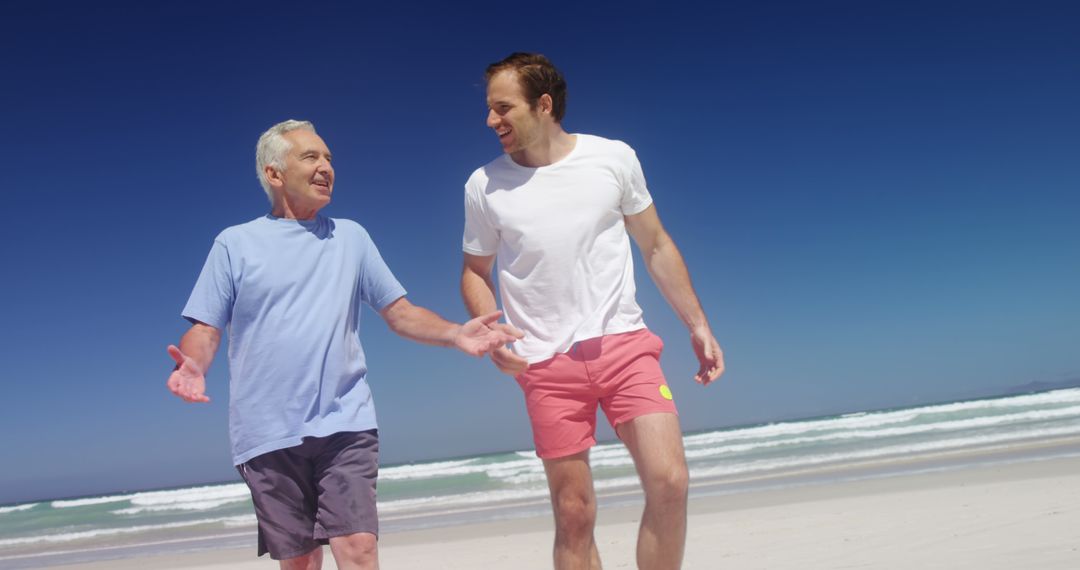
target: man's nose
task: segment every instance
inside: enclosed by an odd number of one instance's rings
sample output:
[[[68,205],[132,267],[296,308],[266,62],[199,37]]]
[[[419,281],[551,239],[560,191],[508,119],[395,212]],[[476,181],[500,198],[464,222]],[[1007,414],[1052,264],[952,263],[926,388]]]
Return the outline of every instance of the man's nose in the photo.
[[[486,123],[489,128],[494,128],[498,124],[499,116],[493,109],[489,111],[487,118]]]

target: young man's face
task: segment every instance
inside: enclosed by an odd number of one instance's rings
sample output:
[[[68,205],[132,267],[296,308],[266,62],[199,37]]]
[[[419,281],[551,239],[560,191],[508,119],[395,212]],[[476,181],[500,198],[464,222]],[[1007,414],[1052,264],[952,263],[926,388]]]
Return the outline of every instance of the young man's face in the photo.
[[[539,140],[542,134],[540,109],[531,109],[515,72],[511,71],[502,71],[491,77],[487,86],[487,102],[489,109],[486,125],[494,130],[505,152],[512,155],[524,151]]]
[[[281,135],[293,145],[285,156],[286,166],[284,172],[280,173],[284,198],[295,207],[318,210],[329,203],[333,188],[334,172],[331,162],[331,154],[323,139],[309,130],[297,129]]]

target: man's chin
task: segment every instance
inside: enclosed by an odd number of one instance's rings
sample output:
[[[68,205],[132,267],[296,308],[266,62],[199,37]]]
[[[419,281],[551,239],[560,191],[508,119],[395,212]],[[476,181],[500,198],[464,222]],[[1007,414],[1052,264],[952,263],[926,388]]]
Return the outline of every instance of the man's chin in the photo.
[[[318,211],[329,205],[331,201],[331,197],[328,195],[320,196],[311,200],[309,204],[311,209]]]

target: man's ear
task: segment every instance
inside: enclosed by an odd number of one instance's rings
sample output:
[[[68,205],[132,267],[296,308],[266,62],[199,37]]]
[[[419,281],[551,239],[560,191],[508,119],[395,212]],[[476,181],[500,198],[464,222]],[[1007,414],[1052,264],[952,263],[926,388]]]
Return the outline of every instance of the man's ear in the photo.
[[[283,186],[284,182],[282,173],[269,164],[264,167],[264,175],[270,186],[275,188]]]
[[[551,115],[553,108],[553,99],[549,94],[545,93],[539,97],[538,102],[538,107],[540,111]]]

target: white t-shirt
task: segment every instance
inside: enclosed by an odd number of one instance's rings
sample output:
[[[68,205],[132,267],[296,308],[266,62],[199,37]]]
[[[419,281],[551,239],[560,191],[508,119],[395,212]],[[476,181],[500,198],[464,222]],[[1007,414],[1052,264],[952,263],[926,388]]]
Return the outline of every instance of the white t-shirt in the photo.
[[[635,151],[623,142],[578,133],[575,146],[567,156],[552,165],[536,168],[521,167],[505,154],[473,172],[465,186],[465,220],[463,251],[477,256],[497,255],[499,289],[507,322],[527,333],[525,337],[512,345],[517,354],[533,364],[569,350],[576,341],[645,328],[641,308],[636,304],[633,261],[623,216],[640,213],[652,203]]]

